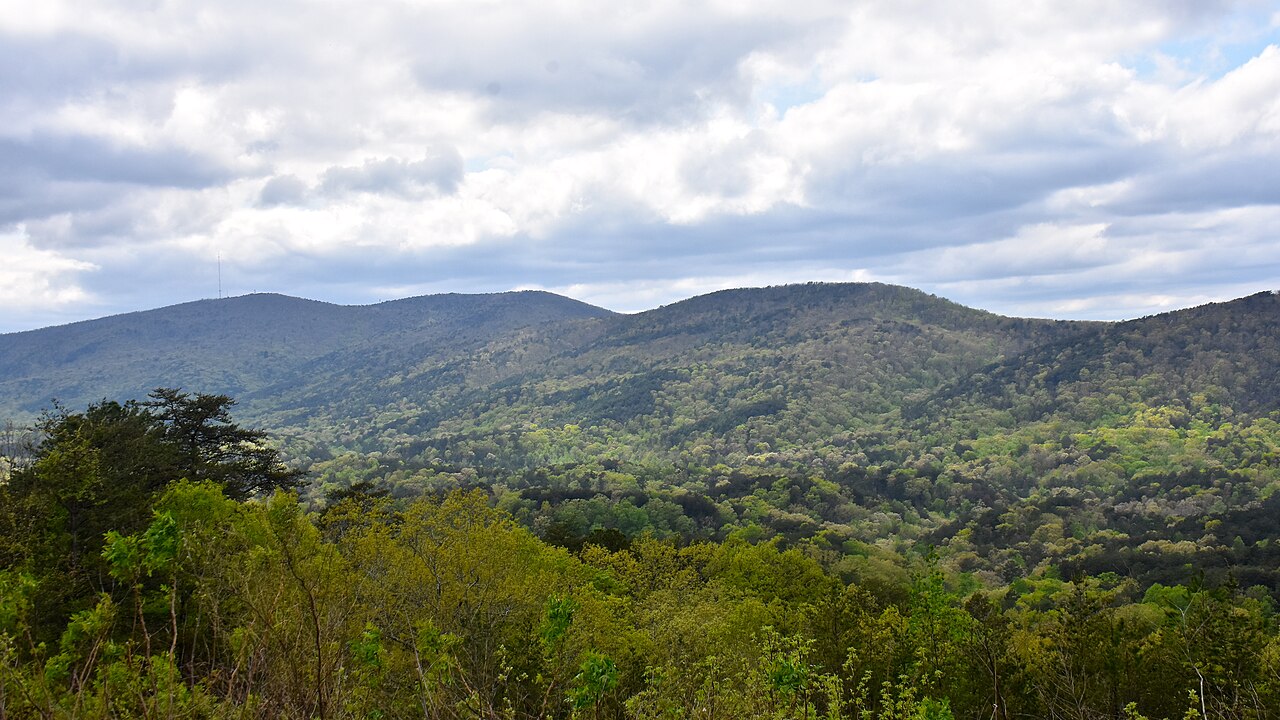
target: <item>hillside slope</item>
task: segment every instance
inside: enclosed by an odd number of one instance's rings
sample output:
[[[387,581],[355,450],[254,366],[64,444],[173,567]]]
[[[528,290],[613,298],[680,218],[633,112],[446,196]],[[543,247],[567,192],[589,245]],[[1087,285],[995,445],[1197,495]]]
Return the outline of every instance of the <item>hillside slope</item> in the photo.
[[[141,397],[156,386],[180,386],[243,398],[273,384],[297,382],[318,359],[340,352],[347,371],[357,371],[362,357],[383,352],[389,347],[406,347],[421,355],[466,351],[475,344],[530,325],[611,315],[608,311],[548,293],[525,292],[484,295],[435,295],[362,306],[342,306],[267,293],[197,302],[31,331],[0,335],[0,415],[21,418],[37,413],[55,398],[73,407],[104,398],[117,399]]]
[[[1280,591],[1280,543],[1272,519],[1280,508],[1280,295],[1268,293],[1122,323],[1075,323],[1001,317],[905,288],[874,284],[814,284],[719,292],[633,315],[619,315],[544,293],[428,297],[351,309],[270,295],[191,305],[0,338],[0,393],[9,408],[32,409],[54,394],[73,404],[103,396],[138,397],[159,384],[237,395],[244,417],[276,434],[294,460],[313,473],[312,500],[368,480],[399,497],[475,485],[546,537],[570,546],[611,531],[611,542],[640,534],[722,539],[735,532],[810,544],[854,577],[890,573],[879,552],[920,553],[934,547],[955,570],[1001,580],[1114,572],[1146,583],[1183,578],[1195,570]]]
[[[1089,324],[1006,318],[961,306],[911,289],[875,284],[814,284],[719,292],[642,313],[547,325],[494,339],[469,353],[422,358],[401,353],[362,358],[359,368],[324,357],[318,383],[264,389],[282,411],[275,425],[307,426],[313,439],[324,445],[393,452],[420,460],[516,468],[602,456],[670,461],[690,452],[705,461],[740,462],[747,454],[806,451],[836,435],[881,424],[896,408],[1007,356],[1090,328]]]

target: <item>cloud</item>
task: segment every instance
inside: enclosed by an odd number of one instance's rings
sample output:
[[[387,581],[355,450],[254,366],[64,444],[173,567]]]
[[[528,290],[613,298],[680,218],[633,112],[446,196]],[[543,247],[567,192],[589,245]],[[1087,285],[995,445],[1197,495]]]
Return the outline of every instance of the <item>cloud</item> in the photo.
[[[58,253],[33,247],[23,231],[0,233],[0,255],[5,259],[0,265],[0,306],[41,315],[49,310],[56,310],[69,305],[91,301],[91,297],[77,281],[79,275],[98,269],[93,264],[69,258]]]
[[[49,281],[85,293],[62,306],[85,313],[148,307],[210,294],[209,269],[222,254],[229,289],[274,290],[340,301],[383,299],[392,288],[490,292],[532,286],[573,290],[629,310],[729,283],[867,277],[908,284],[1002,312],[1130,315],[1159,304],[1225,296],[1277,277],[1280,141],[1280,43],[1271,6],[1227,1],[1030,3],[1008,1],[869,3],[799,0],[779,6],[733,3],[392,3],[360,5],[230,0],[214,4],[48,0],[33,8],[0,4],[0,225],[49,265]]]
[[[11,172],[30,176],[35,180],[66,181],[199,188],[230,179],[229,173],[215,162],[184,148],[131,146],[92,136],[43,134],[23,139],[0,138],[0,163]]]
[[[412,13],[404,27],[425,51],[412,53],[412,74],[422,89],[484,94],[484,113],[491,121],[505,122],[534,113],[604,114],[630,124],[646,126],[680,123],[714,113],[718,104],[747,102],[751,87],[738,68],[745,57],[763,48],[784,47],[825,33],[822,3],[815,10],[796,7],[787,12],[767,11],[744,12],[724,4],[655,3],[610,5],[567,2],[522,9],[510,4],[447,4],[430,12]]]
[[[454,192],[463,176],[462,156],[453,147],[432,151],[420,159],[411,161],[396,158],[366,159],[360,166],[332,166],[322,174],[319,190],[326,195],[339,195],[358,192],[374,194],[387,194],[403,197],[415,197],[430,191],[446,194]]]
[[[305,198],[309,189],[306,183],[294,175],[286,174],[273,177],[264,184],[259,196],[259,205],[264,206],[291,205],[302,203]]]
[[[901,273],[911,269],[934,282],[1013,278],[1028,278],[1089,270],[1115,263],[1119,259],[1117,243],[1106,236],[1107,226],[1102,224],[1066,226],[1044,223],[1021,227],[1015,236],[995,241],[913,253],[902,258]]]
[[[987,298],[982,307],[1008,314],[1084,319],[1127,318],[1241,296],[1273,287],[1280,274],[1280,251],[1258,237],[1280,223],[1280,207],[1258,207],[1172,214],[1156,220],[1121,220],[1109,226],[1036,226],[1021,228],[1015,237],[981,245],[949,250],[937,255],[910,257],[889,271],[903,274],[909,265],[924,286],[942,295],[975,305],[974,298]],[[1194,276],[1195,284],[1169,280]],[[1081,294],[1080,287],[1089,287],[1089,294]]]

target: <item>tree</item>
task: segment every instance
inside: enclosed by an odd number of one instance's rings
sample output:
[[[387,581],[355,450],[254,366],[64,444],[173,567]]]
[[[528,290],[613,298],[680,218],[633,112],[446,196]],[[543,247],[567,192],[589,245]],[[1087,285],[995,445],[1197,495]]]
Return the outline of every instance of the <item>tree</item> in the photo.
[[[210,480],[222,486],[230,497],[240,499],[276,488],[296,486],[302,474],[284,466],[276,450],[266,445],[263,432],[241,428],[229,418],[230,397],[188,393],[160,388],[147,403],[102,401],[78,413],[56,404],[35,423],[39,437],[28,464],[15,469],[0,493],[6,511],[0,514],[0,560],[7,566],[27,566],[41,581],[41,620],[60,625],[68,613],[92,602],[96,592],[113,584],[102,555],[104,534],[113,530],[128,536],[141,531],[152,521],[152,506],[165,488],[178,479]]]
[[[59,405],[44,414],[35,426],[43,438],[34,448],[32,464],[11,474],[4,499],[13,512],[4,530],[12,552],[5,553],[7,565],[25,565],[39,577],[41,588],[37,619],[40,625],[57,627],[69,612],[86,609],[79,601],[92,603],[95,592],[112,583],[101,555],[104,534],[111,529],[133,534],[149,524],[153,497],[172,478],[173,461],[147,414],[135,405],[103,401],[80,413],[73,413]]]
[[[163,441],[176,453],[180,474],[190,480],[211,480],[222,485],[230,498],[237,499],[297,487],[304,473],[286,467],[282,462],[278,451],[266,444],[267,432],[243,428],[232,422],[230,411],[235,401],[227,395],[192,394],[169,388],[159,388],[151,393],[149,401],[142,403],[157,424]]]

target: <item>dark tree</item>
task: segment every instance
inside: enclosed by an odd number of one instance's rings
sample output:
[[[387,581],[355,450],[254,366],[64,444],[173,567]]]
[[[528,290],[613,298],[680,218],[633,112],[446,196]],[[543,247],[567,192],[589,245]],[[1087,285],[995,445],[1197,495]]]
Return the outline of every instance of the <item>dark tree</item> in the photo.
[[[139,532],[151,522],[153,503],[169,484],[180,479],[215,481],[236,499],[297,485],[303,474],[286,467],[260,431],[241,428],[229,418],[230,397],[159,389],[145,403],[101,401],[78,413],[56,404],[39,419],[35,428],[40,439],[32,448],[30,462],[15,468],[0,489],[0,561],[3,567],[25,567],[41,579],[42,609],[54,624],[112,583],[102,556],[104,534],[111,529],[126,534]]]
[[[177,454],[180,475],[193,480],[212,480],[223,485],[228,496],[239,499],[281,488],[292,488],[300,483],[303,473],[284,466],[277,450],[267,445],[267,434],[259,430],[242,428],[231,421],[230,410],[236,402],[227,395],[190,394],[177,389],[161,388],[149,394],[151,399],[143,403],[158,426],[164,441]]]

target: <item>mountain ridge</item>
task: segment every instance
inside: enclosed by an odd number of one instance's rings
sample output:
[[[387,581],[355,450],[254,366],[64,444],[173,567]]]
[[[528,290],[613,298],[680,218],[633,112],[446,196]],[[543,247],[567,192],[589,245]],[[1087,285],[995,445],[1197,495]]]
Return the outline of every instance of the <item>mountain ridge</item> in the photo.
[[[458,333],[496,333],[545,321],[608,315],[612,312],[542,291],[466,296],[452,294],[422,296],[362,306],[346,306],[276,294],[258,294],[200,301],[0,336],[0,411],[31,414],[54,398],[77,405],[107,397],[115,399],[137,396],[159,385],[177,384],[236,395],[247,394],[300,370],[306,363],[333,352],[360,347],[394,333],[415,333],[423,339],[442,339]]]
[[[474,487],[544,536],[579,545],[599,530],[722,540],[734,532],[826,545],[855,576],[879,573],[875,552],[938,546],[954,569],[1009,581],[1029,575],[1114,572],[1156,583],[1183,576],[1191,564],[1280,592],[1280,546],[1265,518],[1280,504],[1280,296],[1271,291],[1114,324],[1013,318],[973,309],[910,288],[866,283],[777,286],[712,293],[633,315],[618,314],[548,293],[435,296],[356,309],[276,296],[209,305],[91,325],[77,342],[49,342],[46,354],[32,353],[42,335],[0,336],[0,419],[15,407],[40,408],[55,391],[68,407],[110,399],[140,398],[158,385],[234,395],[238,417],[272,433],[296,466],[310,472],[309,502],[370,486],[402,498]],[[181,321],[193,317],[207,334],[167,336]],[[20,362],[40,372],[12,373]]]
[[[1113,351],[1128,333],[1259,305],[1249,316],[1263,318],[1277,294],[1265,291],[1243,298],[1116,323],[1015,318],[972,308],[918,290],[879,283],[810,283],[715,291],[635,314],[621,314],[544,291],[426,295],[365,305],[341,305],[271,293],[201,301],[0,336],[0,413],[29,417],[55,397],[70,404],[141,396],[154,387],[176,385],[238,397],[247,415],[278,429],[306,422],[309,415],[376,427],[392,406],[420,405],[392,423],[416,434],[460,428],[467,422],[508,424],[521,412],[532,422],[565,424],[580,420],[627,424],[662,411],[675,429],[700,425],[728,432],[755,418],[808,412],[800,406],[837,394],[842,406],[820,410],[838,418],[810,423],[818,434],[866,425],[897,407],[910,419],[983,382],[990,397],[996,382],[1013,382],[1018,365],[1054,363],[1058,375]],[[671,408],[683,403],[702,408],[683,421]],[[699,386],[696,376],[710,372],[721,387]],[[1271,326],[1259,319],[1255,330],[1266,333]],[[735,412],[742,422],[726,425]]]
[[[90,325],[104,321],[198,306],[209,308],[210,304],[250,299],[276,299],[325,306],[333,308],[366,309],[390,306],[433,298],[470,298],[524,295],[556,297],[586,306],[605,314],[623,316],[637,316],[701,300],[729,295],[782,288],[808,287],[878,286],[911,290],[956,306],[1001,318],[1115,325],[1209,306],[1226,304],[1253,297],[1280,294],[1280,289],[1261,291],[1229,300],[1213,301],[1138,317],[1118,320],[1075,320],[1062,318],[1007,315],[982,308],[967,306],[939,295],[907,286],[876,282],[851,282],[809,281],[809,282],[721,289],[683,298],[651,308],[632,312],[620,312],[546,290],[530,289],[477,293],[449,292],[410,296],[368,303],[348,304],[310,298],[269,291],[248,293],[220,298],[204,298],[151,308],[128,311],[29,329],[0,332],[0,342],[9,337],[43,333],[61,328]]]

